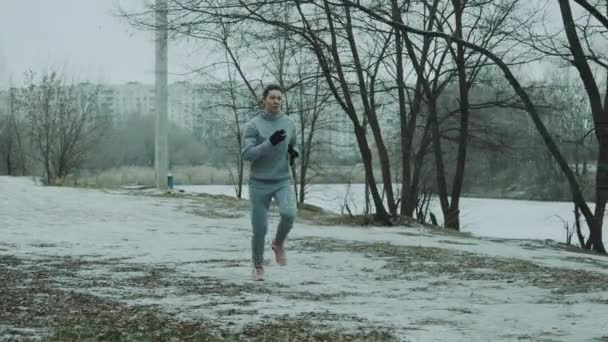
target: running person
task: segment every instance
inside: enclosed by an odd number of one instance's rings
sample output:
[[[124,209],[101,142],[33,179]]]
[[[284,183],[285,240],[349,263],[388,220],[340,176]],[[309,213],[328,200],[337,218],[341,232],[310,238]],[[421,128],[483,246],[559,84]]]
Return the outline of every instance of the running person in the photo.
[[[298,156],[295,146],[296,140],[296,126],[292,119],[281,112],[281,103],[283,99],[283,91],[278,85],[269,85],[263,90],[262,108],[259,114],[248,121],[244,127],[242,155],[244,159],[250,161],[249,191],[251,218],[253,234],[251,243],[252,247],[253,276],[254,280],[263,280],[264,276],[263,262],[265,238],[268,226],[268,210],[273,196],[279,208],[280,220],[272,246],[277,264],[282,266],[286,264],[286,258],[284,248],[284,242],[293,225],[296,215],[295,199],[293,195],[289,167]]]

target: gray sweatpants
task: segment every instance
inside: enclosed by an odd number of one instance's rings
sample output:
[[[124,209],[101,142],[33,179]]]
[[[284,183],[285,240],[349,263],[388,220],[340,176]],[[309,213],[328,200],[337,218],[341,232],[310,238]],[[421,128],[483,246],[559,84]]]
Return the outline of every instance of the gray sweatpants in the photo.
[[[265,238],[268,226],[268,211],[272,198],[274,197],[279,209],[280,218],[275,239],[278,243],[282,243],[286,238],[293,225],[296,215],[295,199],[292,190],[292,185],[290,180],[275,182],[263,182],[254,180],[250,180],[249,185],[249,191],[251,218],[251,222],[253,231],[252,242],[252,259],[254,266],[261,266],[263,261]]]

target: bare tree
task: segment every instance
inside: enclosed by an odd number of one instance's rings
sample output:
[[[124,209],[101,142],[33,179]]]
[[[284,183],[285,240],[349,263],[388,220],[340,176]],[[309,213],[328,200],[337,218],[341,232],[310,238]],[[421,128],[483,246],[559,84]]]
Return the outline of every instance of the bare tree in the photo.
[[[384,16],[373,11],[366,7],[351,1],[345,1],[351,6],[363,11],[371,17],[384,23],[387,23],[405,32],[420,35],[441,38],[449,42],[455,42],[478,52],[489,58],[503,72],[505,77],[524,105],[525,109],[529,114],[545,144],[558,163],[561,169],[569,183],[575,205],[580,209],[591,231],[587,246],[597,251],[605,254],[605,250],[601,241],[601,225],[599,225],[585,200],[577,180],[575,176],[551,135],[542,121],[536,107],[527,93],[508,66],[501,58],[487,49],[464,40],[459,39],[441,32],[425,31],[391,20],[389,16]],[[601,101],[595,98],[596,108],[598,103],[601,105]],[[590,81],[590,89],[594,90]],[[599,91],[593,92],[599,95]],[[567,17],[565,21],[569,21]],[[586,69],[583,65],[582,69]]]
[[[584,50],[583,45],[576,28],[569,1],[563,0],[558,0],[565,31],[569,44],[569,48],[573,58],[572,62],[578,72],[587,94],[591,109],[594,125],[594,129],[599,148],[597,160],[595,213],[591,223],[587,220],[590,230],[590,235],[585,247],[606,253],[602,240],[602,228],[605,209],[608,198],[608,86],[605,91],[602,104],[602,95]],[[608,30],[608,15],[604,15],[595,7],[585,0],[580,0],[576,2],[583,5],[586,10]],[[607,72],[606,78],[608,79],[608,65],[603,65]],[[608,12],[608,3],[605,3],[605,11]],[[588,51],[593,55],[593,51]]]
[[[235,156],[237,168],[237,172],[235,189],[237,198],[241,198],[242,196],[244,176],[244,160],[240,152],[242,149],[242,141],[241,128],[245,121],[242,114],[242,109],[240,111],[237,103],[238,99],[236,82],[233,75],[231,73],[229,64],[227,64],[229,79],[229,90],[233,119],[229,127],[231,128],[231,132],[236,141],[237,152],[233,154]]]
[[[221,144],[216,143],[215,147],[219,147],[222,151],[226,151],[231,158],[232,164],[235,168],[236,174],[234,174],[231,168],[230,172],[235,181],[235,193],[238,198],[242,198],[244,175],[244,161],[240,152],[242,149],[242,128],[252,110],[256,110],[257,105],[252,109],[247,103],[255,103],[244,91],[242,85],[234,74],[234,70],[230,63],[226,64],[229,81],[219,83],[215,86],[205,87],[207,94],[212,94],[220,95],[224,103],[213,103],[208,106],[204,106],[200,109],[206,112],[205,116],[215,116],[218,120],[207,120],[207,125],[211,122],[217,122],[220,133],[219,138]]]
[[[331,134],[331,131],[327,128],[331,126],[330,119],[325,111],[331,95],[327,89],[323,86],[321,78],[319,77],[313,79],[305,84],[300,84],[296,89],[291,90],[296,92],[296,111],[298,116],[300,145],[300,165],[297,182],[299,188],[297,192],[299,205],[305,203],[307,187],[312,181],[318,173],[319,166],[315,164],[312,157],[320,143],[329,143],[328,141],[322,142],[318,139],[318,135]],[[297,72],[300,77],[304,76],[302,70],[299,68]],[[313,91],[308,91],[309,87]],[[318,73],[319,66],[316,71]]]
[[[14,160],[16,154],[15,151],[15,141],[12,133],[12,129],[14,125],[13,117],[9,115],[0,115],[0,154],[5,165],[6,171],[8,175],[13,175],[15,171]]]
[[[580,81],[585,91],[593,123],[593,128],[599,148],[598,152],[595,190],[595,200],[596,206],[593,214],[584,207],[579,207],[590,229],[590,235],[586,243],[586,248],[594,249],[601,252],[605,252],[602,240],[602,227],[608,188],[608,173],[605,166],[608,161],[608,110],[608,96],[606,92],[602,95],[598,81],[599,73],[594,70],[593,66],[608,73],[608,51],[600,49],[606,46],[608,31],[608,3],[602,0],[589,1],[585,0],[573,0],[584,14],[575,20],[570,0],[557,0],[563,27],[552,29],[546,22],[545,18],[541,18],[538,24],[541,28],[540,32],[533,27],[522,35],[520,39],[527,42],[529,47],[544,56],[556,57],[567,67],[572,67],[577,70]]]
[[[399,94],[401,119],[402,176],[402,197],[401,208],[404,215],[410,216],[417,205],[420,174],[424,164],[424,158],[431,142],[435,165],[436,187],[447,227],[459,229],[459,200],[462,189],[468,144],[470,139],[470,119],[469,92],[482,68],[487,66],[487,58],[463,47],[454,47],[430,36],[424,36],[418,44],[415,36],[400,32],[395,35],[400,37],[395,44],[398,57],[403,55],[403,42],[416,77],[416,85],[410,90],[400,78],[404,68],[397,59],[397,77],[398,89],[407,89],[410,112],[407,119],[405,94]],[[421,22],[425,30],[446,31],[456,37],[466,36],[484,47],[495,47],[508,32],[502,30],[505,25],[505,20],[518,3],[513,1],[507,6],[501,4],[494,5],[479,1],[451,1],[449,4],[438,0],[415,3],[408,1],[400,2],[393,0],[390,12],[379,7],[374,7],[375,11],[391,17],[394,22],[403,23],[402,16],[408,16],[408,22]],[[458,94],[458,110],[448,110],[447,115],[442,117],[438,102],[455,78],[457,82]],[[457,148],[453,178],[449,183],[447,176],[448,168],[443,140],[456,143]],[[427,113],[426,122],[420,133],[418,152],[414,155],[413,151],[415,138],[417,134],[416,123],[425,108]],[[453,131],[458,133],[456,138],[446,133]],[[458,124],[451,123],[455,117],[459,120]],[[452,187],[451,192],[447,191],[450,183]],[[414,166],[412,174],[410,163]]]
[[[11,86],[9,90],[8,99],[8,113],[1,119],[0,132],[0,153],[4,162],[7,174],[14,175],[19,173],[23,175],[28,174],[27,165],[27,158],[23,138],[24,123],[18,112],[17,101],[17,89]]]
[[[97,110],[97,101],[98,87],[90,84],[69,84],[59,77],[57,73],[53,72],[43,75],[38,79],[34,73],[30,72],[26,78],[26,86],[20,94],[20,103],[31,128],[30,139],[37,158],[42,164],[46,184],[60,184],[65,177],[82,166],[95,144],[103,134],[108,123],[107,117],[99,114]]]

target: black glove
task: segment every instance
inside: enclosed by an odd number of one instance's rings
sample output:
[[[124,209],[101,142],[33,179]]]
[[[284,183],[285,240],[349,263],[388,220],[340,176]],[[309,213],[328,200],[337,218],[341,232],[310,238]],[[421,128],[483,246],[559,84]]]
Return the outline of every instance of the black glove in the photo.
[[[282,129],[274,132],[269,138],[269,140],[273,146],[276,145],[282,141],[286,138],[286,133],[284,129]]]
[[[291,167],[292,166],[293,166],[295,159],[299,157],[299,153],[294,149],[292,145],[288,145],[288,154]]]

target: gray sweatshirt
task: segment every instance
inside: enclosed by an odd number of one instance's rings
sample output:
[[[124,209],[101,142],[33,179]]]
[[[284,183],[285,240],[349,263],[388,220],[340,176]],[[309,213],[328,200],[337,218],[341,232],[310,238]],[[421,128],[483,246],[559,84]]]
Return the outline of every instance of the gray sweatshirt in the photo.
[[[250,179],[264,181],[282,181],[290,179],[288,152],[288,144],[295,148],[296,140],[296,127],[294,121],[283,113],[271,114],[261,110],[258,115],[249,120],[244,126],[242,155],[244,159],[251,162]],[[275,131],[280,129],[284,129],[286,133],[286,139],[274,146],[270,143],[269,138]]]

